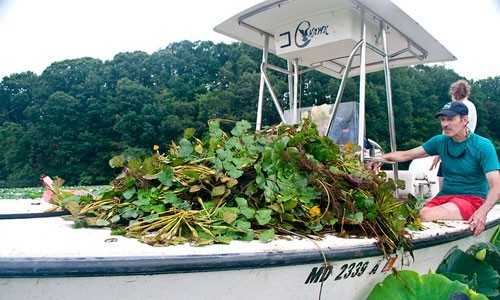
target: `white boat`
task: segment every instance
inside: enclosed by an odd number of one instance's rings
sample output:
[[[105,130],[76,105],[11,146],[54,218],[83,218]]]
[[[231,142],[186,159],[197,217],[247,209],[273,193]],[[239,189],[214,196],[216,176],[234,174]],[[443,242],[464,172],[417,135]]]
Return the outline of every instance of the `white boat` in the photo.
[[[193,247],[189,245],[162,247],[153,247],[133,239],[111,235],[109,229],[73,229],[73,221],[66,221],[55,213],[42,214],[50,205],[40,200],[0,200],[0,299],[38,300],[47,299],[241,299],[365,299],[375,284],[382,281],[393,270],[408,269],[423,273],[436,268],[451,250],[457,248],[465,250],[474,243],[489,241],[500,221],[500,206],[496,206],[489,214],[487,229],[475,239],[463,221],[449,221],[437,223],[426,223],[428,230],[413,232],[414,259],[407,252],[384,257],[376,245],[374,239],[340,238],[331,235],[321,239],[293,237],[278,239],[268,243],[234,241],[227,245],[214,245],[203,247]]]
[[[500,205],[489,213],[485,231],[475,238],[464,221],[428,222],[424,231],[412,232],[413,256],[406,252],[384,256],[373,238],[340,238],[333,235],[322,237],[281,237],[267,243],[233,241],[229,245],[153,247],[133,239],[112,235],[109,229],[72,228],[73,222],[65,220],[58,212],[44,213],[51,205],[40,200],[0,200],[0,299],[196,299],[365,299],[375,284],[382,281],[391,271],[408,269],[423,273],[436,268],[449,252],[456,248],[465,250],[472,244],[489,241],[500,223]],[[388,0],[268,0],[239,13],[216,27],[216,31],[263,49],[263,57],[257,129],[261,126],[264,89],[268,88],[283,121],[294,123],[299,119],[298,94],[299,74],[313,69],[343,79],[337,98],[331,109],[326,134],[330,135],[340,106],[345,79],[350,76],[360,76],[359,118],[354,142],[363,145],[365,101],[364,94],[366,72],[385,70],[392,151],[395,147],[390,86],[390,68],[415,64],[453,60],[454,56],[413,20]],[[416,167],[402,174],[394,164],[394,176],[408,180],[407,191],[429,197],[435,193],[430,175]],[[289,120],[281,108],[267,76],[269,70],[287,73],[290,90]],[[288,61],[286,70],[269,64],[266,59],[270,52]],[[368,153],[361,151],[362,160],[370,160]]]

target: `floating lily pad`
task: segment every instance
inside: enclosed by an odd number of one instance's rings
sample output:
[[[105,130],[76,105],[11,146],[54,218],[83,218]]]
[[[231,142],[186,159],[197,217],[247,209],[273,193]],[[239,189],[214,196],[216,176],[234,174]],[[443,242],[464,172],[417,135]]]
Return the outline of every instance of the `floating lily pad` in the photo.
[[[387,276],[383,282],[376,285],[368,296],[367,300],[410,300],[433,299],[457,299],[486,300],[489,298],[481,294],[477,294],[466,285],[457,281],[452,281],[440,274],[430,274],[420,275],[415,271],[404,270]],[[456,298],[460,295],[468,297],[465,298]]]

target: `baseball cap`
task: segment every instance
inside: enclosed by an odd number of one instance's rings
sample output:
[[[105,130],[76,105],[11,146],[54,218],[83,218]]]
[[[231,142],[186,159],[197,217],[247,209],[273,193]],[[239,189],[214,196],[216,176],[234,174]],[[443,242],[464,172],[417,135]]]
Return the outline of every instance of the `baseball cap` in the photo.
[[[440,112],[435,115],[436,118],[442,115],[453,117],[457,115],[461,115],[463,116],[468,115],[468,109],[466,105],[460,102],[456,101],[452,102],[450,102],[443,106],[443,107]]]

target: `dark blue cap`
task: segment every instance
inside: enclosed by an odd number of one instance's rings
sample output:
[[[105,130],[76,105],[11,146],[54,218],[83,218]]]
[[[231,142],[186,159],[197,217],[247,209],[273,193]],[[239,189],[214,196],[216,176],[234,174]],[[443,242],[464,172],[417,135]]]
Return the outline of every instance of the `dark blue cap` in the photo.
[[[463,116],[468,115],[468,109],[466,105],[462,103],[457,101],[447,103],[445,106],[444,105],[440,112],[435,115],[436,118],[442,115],[453,117],[457,115],[461,115]]]

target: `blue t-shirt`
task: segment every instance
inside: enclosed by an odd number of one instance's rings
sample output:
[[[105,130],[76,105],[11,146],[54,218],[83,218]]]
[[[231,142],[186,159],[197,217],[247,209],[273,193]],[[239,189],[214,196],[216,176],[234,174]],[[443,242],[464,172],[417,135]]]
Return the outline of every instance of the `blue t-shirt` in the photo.
[[[500,170],[500,164],[494,147],[491,141],[476,134],[472,133],[467,139],[461,142],[456,142],[450,137],[443,135],[434,136],[422,145],[426,153],[430,155],[439,155],[441,159],[441,163],[443,174],[443,187],[437,196],[454,195],[475,195],[485,199],[488,191],[488,184],[485,174],[495,170]]]

